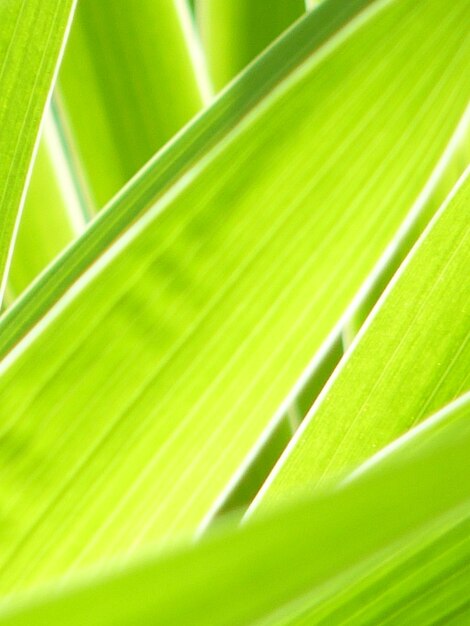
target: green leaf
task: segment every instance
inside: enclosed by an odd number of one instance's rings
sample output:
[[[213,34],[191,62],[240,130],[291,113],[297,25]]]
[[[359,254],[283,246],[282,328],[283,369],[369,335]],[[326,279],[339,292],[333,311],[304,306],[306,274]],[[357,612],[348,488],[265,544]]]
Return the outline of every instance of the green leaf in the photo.
[[[322,0],[305,0],[305,3],[307,10],[312,9],[318,5]]]
[[[402,236],[397,238],[396,245],[392,246],[375,269],[374,273],[356,296],[345,321],[342,333],[342,343],[345,350],[349,347],[380,296],[405,258],[424,230],[432,217],[444,202],[454,186],[464,171],[469,161],[470,133],[470,106],[468,106],[433,175],[423,190],[408,218],[402,226]]]
[[[304,0],[223,0],[196,0],[196,14],[213,84],[218,90],[222,87],[244,68],[249,62],[261,52],[305,11]]]
[[[469,341],[470,315],[468,296],[470,285],[468,269],[470,265],[470,170],[435,217],[394,278],[358,336],[357,340],[337,369],[266,483],[259,501],[268,505],[273,501],[286,496],[296,489],[307,489],[326,480],[332,480],[350,469],[468,388],[469,378],[470,345]]]
[[[59,101],[71,135],[71,147],[79,163],[95,209],[101,208],[136,172],[140,167],[198,111],[209,94],[203,67],[199,60],[189,9],[182,0],[80,0],[58,81]]]
[[[1,626],[54,626],[58,625],[127,626],[181,624],[223,626],[234,624],[339,624],[418,623],[423,626],[444,619],[468,601],[470,542],[470,502],[467,484],[470,478],[470,395],[421,425],[341,487],[292,505],[268,517],[252,521],[241,528],[224,527],[202,539],[198,545],[182,547],[158,558],[149,554],[144,559],[126,565],[118,560],[111,569],[31,596],[24,596],[0,611]]]
[[[16,234],[27,187],[27,181],[32,164],[41,120],[50,91],[74,2],[70,0],[51,0],[46,4],[38,0],[3,0],[0,5],[0,92],[1,96],[0,121],[0,304],[3,297]]]
[[[341,0],[333,0],[322,7],[315,19],[302,20],[291,34],[283,38],[251,67],[219,98],[164,149],[159,152],[98,216],[89,226],[86,234],[65,250],[60,260],[52,265],[22,298],[18,299],[0,322],[0,352],[2,356],[38,321],[51,306],[119,235],[141,214],[146,210],[207,152],[226,137],[248,113],[268,97],[277,83],[286,78],[312,54],[361,10],[368,6],[372,0],[354,0],[346,4]]]
[[[148,210],[88,269],[2,362],[0,384],[6,444],[0,449],[3,514],[8,537],[1,559],[5,590],[16,589],[90,566],[116,554],[131,554],[157,541],[206,526],[285,412],[293,389],[303,374],[318,363],[318,351],[335,335],[350,301],[396,233],[436,165],[466,107],[469,86],[463,78],[469,62],[465,22],[470,6],[463,0],[445,8],[439,0],[420,4],[407,0],[373,2],[273,88],[225,135],[221,138],[157,200],[147,197]],[[293,48],[304,43],[309,28],[319,28],[319,16],[328,16],[334,5],[328,1],[286,36]]]
[[[17,295],[22,292],[48,263],[52,261],[73,238],[83,231],[85,224],[85,216],[71,176],[67,169],[67,163],[61,148],[61,141],[52,113],[46,115],[43,131],[36,158],[15,246],[8,281],[11,293]]]

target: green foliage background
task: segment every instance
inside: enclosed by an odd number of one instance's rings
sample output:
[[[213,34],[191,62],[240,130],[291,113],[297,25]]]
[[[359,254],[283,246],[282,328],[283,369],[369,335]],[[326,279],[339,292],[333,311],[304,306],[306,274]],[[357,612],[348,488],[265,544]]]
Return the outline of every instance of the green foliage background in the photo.
[[[465,624],[469,621],[470,547],[470,182],[469,178],[470,6],[467,0],[326,0],[304,4],[303,0],[5,0],[0,5],[0,399],[0,625],[112,625]]]

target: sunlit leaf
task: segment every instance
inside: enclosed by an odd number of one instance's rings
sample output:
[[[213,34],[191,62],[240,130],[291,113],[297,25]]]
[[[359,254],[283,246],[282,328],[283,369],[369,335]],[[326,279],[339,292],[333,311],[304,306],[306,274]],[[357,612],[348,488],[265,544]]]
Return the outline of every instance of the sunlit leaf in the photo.
[[[470,265],[470,172],[442,208],[402,266],[348,353],[325,388],[272,474],[259,500],[267,504],[278,498],[286,497],[296,489],[305,489],[331,479],[353,467],[427,416],[469,388],[470,336],[470,283],[468,269]]]
[[[305,4],[303,0],[196,0],[196,13],[212,79],[216,88],[221,88],[261,52],[305,11]]]
[[[197,119],[187,127],[186,131],[177,137],[164,149],[158,153],[100,214],[89,226],[86,235],[75,241],[64,253],[59,262],[52,264],[39,280],[14,305],[0,321],[0,355],[9,350],[26,332],[97,258],[136,218],[146,210],[199,159],[232,131],[248,112],[260,105],[280,80],[285,79],[313,53],[360,11],[369,5],[372,0],[355,0],[346,4],[341,0],[333,0],[322,7],[316,18],[301,21],[295,29],[295,33],[282,39],[264,55]]]
[[[56,70],[74,0],[51,0],[46,3],[36,0],[3,0],[0,4],[0,236],[0,303],[3,298],[16,233],[26,192],[28,174],[31,170],[34,148],[37,141],[40,124]]]
[[[350,302],[399,232],[401,225],[435,169],[466,107],[469,87],[464,78],[469,62],[465,22],[470,6],[461,0],[446,8],[439,0],[417,4],[409,0],[368,3],[359,14],[309,53],[303,48],[310,32],[331,28],[330,15],[345,3],[326,2],[294,28],[260,66],[271,69],[262,90],[244,96],[245,112],[225,118],[223,106],[235,103],[229,92],[188,131],[190,148],[181,149],[185,134],[166,151],[166,193],[155,194],[154,161],[108,212],[108,242],[129,223],[129,206],[122,201],[137,193],[142,201],[133,214],[149,209],[93,263],[2,362],[0,389],[4,422],[1,490],[6,543],[1,558],[4,591],[18,589],[77,571],[117,555],[128,555],[182,532],[193,532],[209,523],[283,414],[297,384],[317,363],[322,348],[335,336]],[[284,71],[282,79],[274,70],[280,51],[294,50],[293,58],[280,64]],[[235,89],[246,88],[256,74],[255,65]],[[91,248],[79,248],[95,260],[90,251],[106,247],[92,240]],[[96,228],[83,235],[82,242],[102,231]],[[58,288],[53,282],[42,283],[46,291]]]
[[[43,590],[41,595],[27,596],[0,612],[1,626],[76,626],[129,626],[190,624],[194,626],[228,626],[234,624],[290,625],[295,624],[390,624],[411,623],[425,625],[451,617],[468,602],[470,543],[470,497],[467,486],[470,479],[470,399],[468,395],[411,433],[339,489],[306,500],[239,528],[223,528],[202,540],[197,546],[183,547],[160,557],[151,555],[133,564],[114,563],[118,572],[101,572],[60,589]]]
[[[100,208],[135,174],[137,170],[197,112],[209,95],[207,81],[200,63],[189,10],[183,0],[80,0],[59,78],[59,101],[71,135],[71,148],[76,154],[95,209]]]
[[[52,261],[73,238],[83,231],[85,224],[85,216],[73,181],[67,169],[67,164],[60,146],[60,140],[52,114],[46,116],[42,137],[37,154],[15,245],[8,281],[11,293],[17,295],[21,293],[48,263]]]

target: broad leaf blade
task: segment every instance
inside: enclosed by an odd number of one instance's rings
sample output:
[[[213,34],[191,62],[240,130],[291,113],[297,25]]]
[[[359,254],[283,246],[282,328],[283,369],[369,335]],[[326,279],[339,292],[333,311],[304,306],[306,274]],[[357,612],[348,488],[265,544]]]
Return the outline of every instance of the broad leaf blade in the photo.
[[[397,237],[394,243],[384,255],[371,276],[354,298],[354,302],[349,311],[342,330],[342,343],[345,350],[349,347],[381,295],[433,216],[442,205],[463,173],[469,161],[470,135],[470,103],[444,152],[439,163],[401,227],[401,235]]]
[[[427,416],[470,387],[468,366],[470,355],[469,333],[470,321],[469,293],[470,239],[470,179],[468,175],[447,201],[421,238],[376,307],[371,318],[359,335],[357,342],[346,356],[309,414],[272,474],[259,498],[261,505],[286,496],[296,489],[306,489],[323,481],[334,479],[359,463]]]
[[[7,442],[23,451],[17,458],[7,444],[2,452],[5,523],[10,527],[9,546],[3,554],[4,589],[15,589],[90,565],[116,554],[126,553],[205,523],[238,478],[247,460],[284,413],[284,401],[318,349],[339,324],[349,302],[393,236],[431,172],[466,106],[468,87],[461,77],[469,61],[464,21],[469,5],[463,0],[449,9],[437,1],[417,5],[409,0],[375,3],[269,93],[238,125],[191,169],[93,265],[3,362],[1,385]],[[317,20],[321,8],[305,20]]]
[[[146,211],[206,153],[235,129],[237,125],[248,113],[262,104],[278,83],[283,81],[351,20],[371,4],[371,0],[353,0],[345,5],[343,0],[332,0],[320,7],[315,16],[300,21],[292,33],[284,37],[254,64],[198,118],[168,146],[157,154],[99,215],[89,226],[87,233],[66,250],[59,262],[52,264],[30,290],[26,292],[0,320],[0,352],[2,356],[28,331],[75,281],[137,217]]]
[[[25,597],[0,612],[1,626],[56,626],[60,625],[121,626],[190,624],[194,626],[224,626],[253,623],[266,625],[309,624],[350,624],[379,623],[401,609],[424,625],[448,616],[468,598],[469,571],[459,569],[470,554],[469,530],[470,520],[469,479],[470,405],[468,396],[394,446],[392,450],[343,487],[292,506],[269,517],[251,522],[241,529],[224,529],[205,538],[196,546],[184,547],[161,558],[149,556],[119,572],[107,571],[61,589],[55,589],[32,598]],[[448,575],[449,571],[460,574],[460,586]]]

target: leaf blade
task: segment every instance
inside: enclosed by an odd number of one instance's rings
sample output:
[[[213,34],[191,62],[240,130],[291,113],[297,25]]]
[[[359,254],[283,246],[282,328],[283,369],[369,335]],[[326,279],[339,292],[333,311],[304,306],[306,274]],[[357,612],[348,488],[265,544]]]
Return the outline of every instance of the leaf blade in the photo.
[[[304,0],[294,0],[287,3],[282,0],[269,1],[261,0],[227,0],[222,3],[215,0],[197,0],[196,5],[196,15],[213,83],[218,90],[226,84],[302,14],[305,9]]]
[[[74,4],[72,0],[61,2],[54,0],[45,7],[37,1],[17,2],[9,0],[1,4],[0,18],[2,23],[0,46],[0,56],[2,63],[0,74],[0,91],[2,95],[2,106],[0,110],[0,126],[2,130],[0,147],[1,161],[0,178],[2,186],[0,201],[0,303],[3,298],[10,261],[29,174],[31,167],[41,119],[51,88]]]
[[[452,591],[452,585],[447,585],[447,566],[452,566],[469,553],[468,530],[470,511],[466,481],[470,471],[468,457],[470,404],[468,395],[419,428],[343,487],[308,499],[239,528],[222,528],[194,546],[183,546],[160,557],[150,555],[120,571],[95,572],[95,576],[68,583],[63,590],[52,589],[42,595],[24,596],[0,611],[0,625],[21,626],[34,622],[37,626],[62,624],[65,616],[71,626],[85,623],[126,626],[155,622],[163,625],[190,622],[195,625],[223,626],[234,623],[291,624],[303,616],[324,617],[331,624],[340,624],[343,599],[353,601],[345,606],[350,610],[364,607],[361,591],[382,576],[389,577],[388,582],[400,584],[403,564],[410,566],[409,572],[424,573],[424,581],[431,586],[438,580],[444,584],[443,591]],[[446,615],[465,599],[467,586],[462,586],[451,604],[445,593],[427,597],[419,587],[411,590],[415,614],[430,612]],[[454,548],[447,561],[427,562],[436,568],[420,568],[427,549],[445,544]],[[407,599],[405,586],[394,598],[399,602]],[[368,615],[376,619],[381,616],[379,608]],[[360,613],[352,623],[363,623]],[[166,593],[155,593],[155,589],[164,589]]]
[[[349,354],[344,359],[271,475],[257,500],[262,506],[294,490],[336,479],[444,404],[450,401],[468,387],[468,333],[470,314],[468,307],[468,279],[466,271],[469,261],[468,207],[470,203],[470,169],[430,224],[385,292]]]
[[[104,254],[3,362],[1,386],[12,448],[26,442],[20,462],[11,461],[8,446],[4,451],[5,509],[13,518],[10,554],[4,554],[5,587],[17,587],[83,567],[117,553],[134,551],[179,531],[191,532],[205,520],[244,461],[283,414],[283,402],[321,344],[340,319],[348,302],[401,222],[444,147],[466,103],[466,87],[460,80],[466,63],[461,14],[468,8],[463,2],[447,12],[440,2],[417,6],[409,0],[376,4],[286,79],[219,144],[214,147]],[[344,110],[331,111],[339,92],[347,95],[345,106],[363,113],[336,152],[333,147],[346,122]],[[431,48],[442,51],[427,73],[421,71]],[[369,80],[359,89],[346,61]],[[405,63],[408,68],[391,87],[388,74]],[[408,109],[415,100],[421,102],[420,114],[411,122]],[[378,130],[385,126],[389,134],[378,155]],[[93,503],[82,516],[77,509],[92,493]],[[365,167],[370,157],[379,162],[372,178]],[[304,19],[314,28],[321,9]],[[382,196],[393,182],[396,195]],[[370,119],[372,92],[378,101]],[[298,118],[300,104],[311,116]],[[322,85],[326,98],[316,97]],[[416,51],[417,33],[422,45]]]
[[[179,0],[160,2],[145,0],[101,2],[82,0],[79,4],[58,81],[58,95],[67,124],[71,150],[79,163],[84,180],[91,199],[92,210],[99,210],[123,187],[139,168],[189,120],[197,113],[210,96],[210,89],[201,63],[197,63],[196,44],[188,7]]]
[[[240,77],[228,91],[219,98],[179,136],[166,148],[160,151],[96,218],[90,223],[85,236],[81,237],[65,251],[60,262],[52,264],[42,275],[35,285],[22,296],[0,320],[0,355],[4,356],[66,291],[89,266],[141,215],[166,192],[220,140],[230,133],[244,117],[270,93],[278,82],[283,80],[352,19],[369,6],[372,0],[353,0],[346,5],[340,0],[334,0],[320,8],[317,20],[303,20],[297,25],[295,35],[283,38]]]
[[[83,231],[85,224],[84,212],[70,174],[61,148],[56,125],[51,112],[47,112],[45,119],[44,126],[32,174],[12,259],[12,263],[8,278],[8,285],[11,293],[18,296],[44,268],[50,262],[58,255],[67,244]]]

